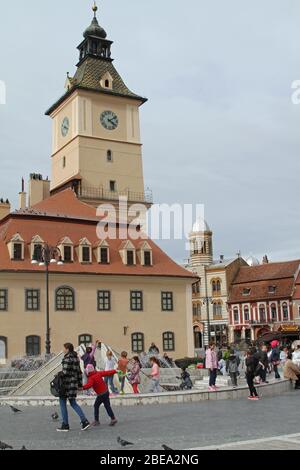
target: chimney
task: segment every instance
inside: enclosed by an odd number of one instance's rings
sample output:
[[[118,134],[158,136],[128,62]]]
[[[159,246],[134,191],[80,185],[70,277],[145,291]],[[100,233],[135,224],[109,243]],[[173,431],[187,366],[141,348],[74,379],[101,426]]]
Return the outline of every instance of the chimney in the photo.
[[[269,260],[267,255],[266,255],[263,257],[262,264],[269,264]]]
[[[25,185],[24,178],[22,178],[22,182],[21,191],[19,194],[19,207],[20,209],[24,209],[26,208],[26,204],[27,194],[25,191]]]
[[[31,175],[30,173],[29,185],[29,189],[28,206],[31,207],[49,197],[50,197],[50,182],[48,179],[44,180],[41,174],[32,173]]]
[[[5,202],[3,199],[0,199],[0,220],[4,219],[7,215],[9,215],[11,207],[10,202],[9,203],[8,198]]]
[[[224,255],[220,255],[220,263],[223,263],[224,261]]]

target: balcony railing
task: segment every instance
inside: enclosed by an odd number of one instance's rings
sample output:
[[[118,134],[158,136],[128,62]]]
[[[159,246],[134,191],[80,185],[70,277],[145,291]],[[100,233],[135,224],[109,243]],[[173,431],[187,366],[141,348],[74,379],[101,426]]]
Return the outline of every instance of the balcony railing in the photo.
[[[136,202],[140,203],[153,204],[153,194],[151,190],[148,190],[144,192],[136,192],[128,190],[118,191],[112,191],[106,190],[102,188],[90,187],[86,187],[82,186],[79,190],[79,196],[83,198],[92,200],[95,199],[99,199],[113,201],[118,201],[122,197],[126,197],[129,202]]]

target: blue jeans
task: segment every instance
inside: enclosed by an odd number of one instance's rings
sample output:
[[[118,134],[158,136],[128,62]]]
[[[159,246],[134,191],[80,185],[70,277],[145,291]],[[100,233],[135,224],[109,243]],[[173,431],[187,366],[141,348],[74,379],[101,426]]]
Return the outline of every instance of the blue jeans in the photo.
[[[151,383],[150,392],[153,393],[158,393],[160,392],[160,388],[159,379],[155,378],[152,378]]]
[[[94,406],[94,413],[95,421],[99,423],[99,409],[102,403],[103,404],[104,404],[105,409],[111,420],[115,420],[115,417],[111,407],[109,395],[109,392],[106,393],[102,395],[97,396]]]
[[[115,387],[114,382],[114,378],[113,376],[109,376],[104,378],[105,382],[110,388],[112,393],[117,393],[118,391],[119,390]]]
[[[68,417],[67,402],[67,398],[59,398],[61,413],[63,424],[67,425],[69,424]],[[77,405],[76,399],[69,399],[69,402],[74,411],[76,412],[82,422],[88,421],[87,420],[82,410],[78,404]]]

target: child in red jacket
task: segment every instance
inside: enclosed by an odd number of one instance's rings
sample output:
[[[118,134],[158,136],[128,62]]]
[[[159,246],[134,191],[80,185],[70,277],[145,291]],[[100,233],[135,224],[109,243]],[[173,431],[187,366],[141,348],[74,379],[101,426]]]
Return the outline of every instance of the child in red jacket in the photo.
[[[100,426],[99,417],[99,409],[102,403],[103,403],[107,413],[111,419],[110,426],[114,426],[117,422],[117,421],[111,407],[109,395],[109,391],[107,385],[103,379],[103,377],[113,376],[116,372],[116,370],[109,371],[105,371],[97,372],[93,365],[89,364],[86,369],[86,373],[88,377],[88,381],[86,385],[84,385],[83,390],[87,390],[91,388],[97,393],[97,397],[94,406],[94,419],[93,426]]]

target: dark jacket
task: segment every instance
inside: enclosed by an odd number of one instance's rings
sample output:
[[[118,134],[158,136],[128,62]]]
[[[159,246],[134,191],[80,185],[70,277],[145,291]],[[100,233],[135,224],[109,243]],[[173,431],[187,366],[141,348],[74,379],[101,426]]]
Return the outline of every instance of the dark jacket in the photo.
[[[189,390],[193,388],[193,384],[191,378],[190,379],[190,375],[187,371],[183,371],[181,374],[181,377],[177,377],[177,378],[181,378],[182,382],[180,386],[181,389],[185,390]]]
[[[280,352],[278,347],[276,347],[272,349],[271,357],[270,359],[272,363],[276,362],[280,362]]]
[[[78,389],[82,387],[82,374],[80,366],[80,362],[77,353],[67,353],[64,357],[62,361],[62,365],[63,381],[65,390],[64,397],[70,399],[76,398]]]
[[[234,354],[231,354],[228,358],[226,362],[226,371],[230,373],[237,373],[240,361],[238,357]]]
[[[255,354],[259,362],[263,364],[264,368],[268,368],[269,363],[268,356],[267,352],[260,350]]]
[[[249,376],[255,377],[259,362],[257,357],[256,354],[254,355],[252,355],[246,358],[245,364],[246,366],[246,374]]]

